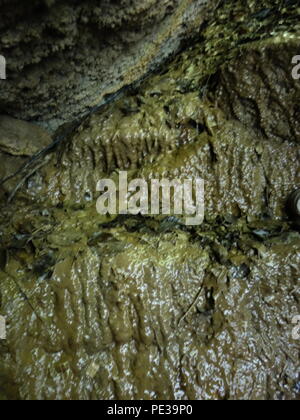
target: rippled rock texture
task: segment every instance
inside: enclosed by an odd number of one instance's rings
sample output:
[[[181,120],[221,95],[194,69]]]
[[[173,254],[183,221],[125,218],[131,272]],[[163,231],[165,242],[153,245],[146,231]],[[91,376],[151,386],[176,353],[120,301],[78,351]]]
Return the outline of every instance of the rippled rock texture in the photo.
[[[0,188],[4,203],[16,185],[14,200],[1,208],[0,225],[0,314],[7,317],[7,340],[0,343],[0,395],[2,399],[277,399],[299,399],[299,341],[293,335],[293,317],[299,314],[300,241],[299,230],[288,217],[285,204],[288,197],[299,185],[299,123],[298,119],[299,81],[293,79],[291,60],[298,53],[297,24],[288,30],[296,15],[287,7],[280,18],[267,8],[254,17],[257,26],[250,33],[265,39],[249,43],[247,23],[236,7],[232,13],[237,20],[228,20],[227,7],[216,14],[215,21],[203,30],[204,42],[196,43],[143,83],[128,90],[120,98],[87,117],[71,134],[65,135],[51,153],[34,160],[22,173]],[[186,227],[180,218],[129,216],[100,217],[96,211],[96,183],[101,177],[117,178],[119,170],[127,170],[131,178],[170,178],[203,177],[206,187],[206,218],[202,226]]]

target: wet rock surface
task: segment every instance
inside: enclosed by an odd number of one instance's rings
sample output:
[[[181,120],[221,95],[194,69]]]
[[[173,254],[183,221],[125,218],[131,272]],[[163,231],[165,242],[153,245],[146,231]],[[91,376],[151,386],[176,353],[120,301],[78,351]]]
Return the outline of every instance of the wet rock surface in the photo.
[[[8,399],[299,399],[299,341],[293,337],[293,317],[299,314],[299,272],[300,244],[299,229],[289,217],[286,206],[287,199],[299,185],[299,147],[297,109],[293,106],[299,102],[299,85],[292,77],[289,57],[297,54],[298,48],[292,33],[241,46],[234,38],[220,43],[229,56],[206,54],[219,44],[215,28],[208,27],[204,34],[213,46],[196,44],[181,54],[161,71],[89,117],[73,132],[64,137],[52,154],[32,162],[31,174],[17,191],[13,201],[0,210],[0,314],[7,317],[7,340],[0,343],[0,398]],[[102,178],[117,179],[120,169],[128,170],[130,178],[170,178],[203,177],[206,185],[206,218],[202,226],[188,227],[177,217],[101,216],[96,213],[96,182]],[[25,170],[13,181],[17,184],[27,175]],[[216,17],[217,28],[222,20],[222,11]],[[260,23],[269,14],[254,18]],[[3,201],[10,194],[2,191]]]
[[[290,77],[291,69],[286,64],[290,62],[295,50],[292,45],[283,44],[279,45],[275,42],[273,46],[263,47],[251,54],[247,52],[241,55],[235,62],[219,74],[221,82],[217,89],[217,99],[220,106],[226,110],[226,114],[237,119],[247,127],[251,126],[259,131],[265,138],[293,141],[299,143],[300,139],[299,97],[300,85]]]
[[[299,367],[299,345],[292,338],[291,316],[299,311],[299,235],[286,225],[269,223],[221,222],[205,225],[193,232],[186,232],[170,223],[163,224],[128,218],[127,222],[101,228],[95,212],[70,212],[64,216],[62,210],[45,217],[42,226],[39,213],[31,209],[26,218],[19,212],[13,224],[23,224],[28,233],[14,238],[14,242],[6,245],[9,255],[4,271],[0,274],[2,313],[8,314],[9,340],[1,345],[1,395],[6,398],[63,399],[168,398],[185,399],[296,399]],[[264,236],[258,233],[264,229]]]

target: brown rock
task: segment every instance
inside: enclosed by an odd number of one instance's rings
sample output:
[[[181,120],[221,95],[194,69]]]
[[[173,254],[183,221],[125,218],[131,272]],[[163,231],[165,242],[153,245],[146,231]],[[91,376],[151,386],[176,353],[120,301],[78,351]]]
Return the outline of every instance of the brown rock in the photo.
[[[32,124],[1,115],[0,118],[0,151],[15,156],[31,156],[51,143],[51,136],[46,131],[39,127]]]

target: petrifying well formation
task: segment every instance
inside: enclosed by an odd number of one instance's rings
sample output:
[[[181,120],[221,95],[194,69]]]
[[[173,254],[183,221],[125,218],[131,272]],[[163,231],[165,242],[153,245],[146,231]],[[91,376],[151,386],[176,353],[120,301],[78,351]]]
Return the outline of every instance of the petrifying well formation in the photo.
[[[0,118],[0,177],[8,179],[0,187],[0,315],[6,319],[7,337],[0,344],[0,399],[299,399],[299,342],[293,319],[299,314],[300,240],[299,228],[300,80],[294,77],[292,58],[299,54],[299,9],[296,1],[166,1],[48,1],[21,3],[16,12],[14,1],[0,1],[2,9],[0,52],[7,56],[9,78],[1,84],[0,106],[4,114]],[[205,221],[200,226],[186,226],[180,216],[144,215],[99,215],[96,210],[96,184],[101,179],[117,180],[120,171],[127,171],[129,179],[203,179],[205,183]],[[105,100],[105,105],[87,115],[88,111]],[[108,96],[125,87],[119,95],[108,101]],[[24,169],[10,177],[22,164]],[[46,147],[47,153],[36,154]]]

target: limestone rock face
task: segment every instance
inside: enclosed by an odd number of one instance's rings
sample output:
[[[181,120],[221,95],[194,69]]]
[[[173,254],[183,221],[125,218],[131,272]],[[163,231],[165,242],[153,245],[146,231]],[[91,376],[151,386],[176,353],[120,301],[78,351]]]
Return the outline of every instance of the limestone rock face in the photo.
[[[8,341],[0,346],[0,362],[1,370],[0,395],[10,398],[33,399],[112,399],[283,399],[296,398],[299,366],[298,343],[292,339],[292,316],[298,313],[297,292],[300,259],[299,234],[289,238],[280,235],[263,244],[249,235],[235,232],[236,243],[231,243],[229,253],[222,263],[216,262],[211,246],[205,246],[204,231],[195,237],[179,230],[159,234],[131,225],[130,234],[125,227],[107,229],[87,244],[86,237],[90,228],[96,228],[97,220],[70,212],[56,234],[46,234],[52,219],[45,223],[42,232],[33,240],[36,246],[43,244],[43,253],[33,260],[28,251],[18,251],[18,259],[12,258],[6,266],[6,275],[0,270],[0,279],[3,307],[8,315]],[[216,250],[226,237],[215,225],[214,232],[207,232],[206,242],[210,236]],[[21,296],[14,283],[13,277],[27,295],[36,313]],[[51,253],[60,247],[59,258],[51,263]],[[33,213],[26,218],[27,226],[34,222]],[[24,219],[20,211],[17,217],[20,224]]]
[[[0,115],[0,181],[5,179],[17,171],[21,166],[25,164],[29,156],[36,154],[40,150],[48,146],[52,140],[48,132],[41,128],[28,122],[15,119],[4,115]],[[0,194],[9,193],[14,187],[14,180],[11,179],[0,186]]]
[[[88,118],[76,131],[70,141],[63,145],[59,163],[55,154],[51,157],[51,162],[44,172],[43,196],[54,205],[64,203],[85,205],[96,196],[95,187],[99,179],[110,177],[118,170],[133,170],[133,177],[150,179],[157,178],[196,177],[204,179],[207,185],[206,198],[206,215],[214,218],[225,215],[256,217],[268,214],[276,218],[283,218],[286,198],[299,184],[299,135],[296,102],[300,95],[299,84],[290,76],[290,64],[288,58],[296,54],[297,46],[294,42],[277,44],[275,49],[272,42],[268,40],[247,49],[217,73],[205,99],[199,95],[199,53],[196,47],[190,50],[188,58],[184,53],[163,75],[156,75],[141,86],[138,94],[128,94]],[[286,95],[284,101],[282,93],[274,100],[276,86],[281,86]],[[283,57],[283,65],[279,68],[273,65]],[[266,82],[276,75],[277,83]],[[249,64],[255,60],[256,73]],[[189,86],[184,92],[182,84]],[[277,118],[280,111],[283,117]]]
[[[90,0],[82,2],[71,0],[38,0],[27,2],[0,0],[0,52],[7,60],[7,81],[1,81],[0,110],[22,119],[40,121],[52,129],[83,114],[91,107],[101,102],[105,96],[136,80],[149,70],[178,50],[183,38],[192,36],[199,30],[203,17],[205,4],[215,1],[197,0],[113,0]]]
[[[15,156],[31,156],[51,143],[51,136],[44,130],[39,127],[24,121],[17,120],[0,114],[0,151]]]
[[[7,340],[0,340],[0,399],[183,399],[279,399],[299,399],[299,342],[296,321],[299,314],[300,240],[299,228],[286,212],[286,200],[300,185],[299,158],[299,81],[292,78],[291,58],[299,53],[296,36],[300,31],[296,0],[270,0],[250,1],[229,0],[221,3],[210,24],[202,27],[201,40],[185,49],[157,72],[76,123],[60,128],[48,153],[41,153],[4,186],[0,209],[0,315],[6,318]],[[4,85],[9,113],[22,114],[52,126],[71,120],[95,100],[97,91],[104,92],[101,77],[114,89],[107,68],[114,68],[113,75],[127,52],[132,59],[148,53],[143,35],[121,51],[113,48],[133,31],[131,24],[152,36],[178,19],[186,19],[185,11],[202,2],[172,2],[98,1],[77,2],[65,1],[31,2],[26,15],[22,7],[16,8],[19,25],[13,26],[12,2],[2,2],[6,24],[0,29],[7,34],[1,40],[24,60],[22,67],[28,78],[17,78],[17,69],[21,60],[15,59],[15,80]],[[119,170],[127,170],[129,179],[181,179],[200,177],[205,180],[205,220],[200,226],[186,226],[180,214],[101,215],[95,210],[98,198],[97,183],[102,178],[118,181]],[[0,119],[0,140],[6,170],[44,146],[44,133],[7,117]],[[32,52],[24,48],[35,43],[38,53],[35,65]],[[157,49],[152,59],[161,59],[160,42],[150,44]],[[135,78],[141,69],[136,73],[127,71],[126,76]],[[93,73],[109,63],[104,73]],[[172,33],[165,38],[174,47]],[[32,84],[30,90],[23,85],[24,80]]]
[[[287,141],[300,142],[300,111],[298,102],[300,94],[300,82],[292,78],[292,67],[291,62],[296,50],[289,45],[275,43],[274,45],[256,50],[254,54],[244,53],[235,61],[221,71],[220,75],[221,82],[217,90],[218,103],[226,110],[227,116],[236,118],[246,126],[258,129],[266,138]]]
[[[285,218],[284,201],[299,183],[299,145],[287,124],[282,139],[255,124],[241,119],[241,114],[230,114],[223,95],[225,75],[239,64],[239,56],[222,68],[204,96],[200,95],[199,62],[202,58],[197,46],[176,58],[163,74],[153,76],[137,91],[127,95],[91,116],[64,141],[42,169],[36,171],[16,196],[16,201],[1,209],[0,276],[1,312],[7,319],[7,342],[0,344],[0,397],[8,399],[222,399],[297,399],[299,392],[299,342],[293,338],[293,319],[299,312],[300,235]],[[135,216],[116,216],[110,219],[96,213],[96,183],[101,178],[115,178],[119,169],[126,169],[133,178],[204,178],[206,183],[205,206],[206,221],[200,226],[188,228],[177,217]],[[258,69],[266,68],[287,49],[292,55],[297,51],[296,44],[282,42],[274,52],[271,39],[246,49],[245,53],[249,61],[263,49],[271,55],[256,63]],[[259,85],[252,91],[252,100],[264,115],[267,110]],[[241,67],[243,73],[235,77],[250,80],[252,72]],[[240,98],[232,76],[232,96]],[[290,82],[290,93],[297,92],[296,81]],[[288,74],[288,62],[283,73]]]

